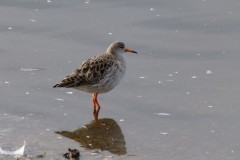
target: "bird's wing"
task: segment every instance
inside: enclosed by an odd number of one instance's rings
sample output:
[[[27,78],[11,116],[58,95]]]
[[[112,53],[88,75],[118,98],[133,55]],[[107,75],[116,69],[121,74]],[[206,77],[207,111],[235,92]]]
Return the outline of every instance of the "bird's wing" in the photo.
[[[106,73],[110,67],[114,64],[112,60],[112,57],[108,55],[103,55],[99,56],[96,56],[89,59],[82,63],[79,68],[74,71],[74,72],[67,76],[52,87],[64,87],[68,88],[71,87],[75,87],[87,85],[92,85],[97,83],[102,79],[103,79],[106,74]]]

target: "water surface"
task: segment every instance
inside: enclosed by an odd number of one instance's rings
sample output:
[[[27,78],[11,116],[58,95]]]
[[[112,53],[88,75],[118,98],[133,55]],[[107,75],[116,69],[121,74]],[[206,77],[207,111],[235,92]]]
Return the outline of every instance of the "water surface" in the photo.
[[[92,159],[101,160],[105,158],[109,159],[150,160],[162,159],[181,160],[234,160],[240,157],[239,146],[238,142],[240,129],[239,88],[239,40],[240,35],[239,8],[240,2],[233,0],[226,1],[222,0],[133,0],[129,1],[91,0],[84,1],[68,0],[0,0],[0,57],[0,97],[1,101],[0,112],[0,146],[13,149],[20,147],[25,139],[27,143],[26,153],[36,159],[39,154],[46,153],[45,159],[61,159],[68,148],[76,148],[80,150],[83,159]],[[98,97],[102,107],[100,114],[100,119],[110,121],[116,128],[115,132],[110,133],[118,143],[121,151],[111,146],[87,148],[83,141],[85,132],[81,132],[79,141],[69,136],[57,134],[55,132],[75,133],[87,126],[91,126],[93,118],[92,113],[91,95],[71,89],[52,89],[53,85],[75,69],[83,60],[94,55],[104,52],[109,44],[116,40],[125,41],[126,46],[140,53],[136,55],[127,54],[127,72],[123,80],[116,89]],[[99,143],[107,142],[102,131],[97,137]],[[14,157],[1,155],[1,159],[15,159]],[[89,137],[94,136],[95,131],[86,133]]]

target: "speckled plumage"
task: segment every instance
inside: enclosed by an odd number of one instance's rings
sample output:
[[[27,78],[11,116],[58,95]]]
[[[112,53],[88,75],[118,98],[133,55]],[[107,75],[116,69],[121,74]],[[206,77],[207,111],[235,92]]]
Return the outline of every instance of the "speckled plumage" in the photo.
[[[109,91],[116,87],[117,85],[123,77],[125,73],[126,69],[126,63],[124,58],[123,53],[127,52],[138,53],[126,48],[123,42],[113,42],[107,49],[106,53],[90,58],[82,63],[74,72],[67,76],[52,87],[60,87],[73,88],[87,92],[93,93],[94,115],[95,119],[97,120],[100,107],[99,102],[98,104],[97,97],[98,93],[104,93]],[[96,112],[96,106],[98,106],[98,110]]]
[[[83,62],[74,72],[67,76],[61,81],[57,83],[54,87],[64,87],[68,88],[70,87],[92,93],[97,92],[102,93],[112,89],[116,86],[114,86],[110,85],[113,84],[115,80],[116,81],[120,80],[123,76],[125,72],[126,68],[126,64],[124,59],[122,55],[120,57],[110,54],[104,53],[106,54],[98,55],[100,56],[95,56]]]

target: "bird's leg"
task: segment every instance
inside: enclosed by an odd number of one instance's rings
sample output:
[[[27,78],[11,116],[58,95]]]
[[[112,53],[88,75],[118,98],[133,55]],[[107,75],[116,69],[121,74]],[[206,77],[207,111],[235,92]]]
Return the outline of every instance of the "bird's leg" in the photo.
[[[98,93],[94,93],[93,96],[94,112],[93,112],[95,120],[98,120],[98,115],[101,107],[100,106],[98,102],[97,95],[98,97]],[[97,106],[97,110],[96,108]]]
[[[96,104],[95,99],[95,94],[96,93],[92,94],[93,108],[94,106],[93,114],[96,121],[98,119],[97,116]]]
[[[97,92],[95,95],[97,107],[98,107],[97,112],[97,118],[99,113],[99,112],[101,108],[101,107],[99,103],[97,98],[98,94]]]

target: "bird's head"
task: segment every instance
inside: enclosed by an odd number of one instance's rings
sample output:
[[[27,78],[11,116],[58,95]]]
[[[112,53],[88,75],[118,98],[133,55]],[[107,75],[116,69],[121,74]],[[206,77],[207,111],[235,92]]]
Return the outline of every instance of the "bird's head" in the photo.
[[[122,54],[126,52],[133,53],[137,53],[137,52],[127,48],[125,48],[125,44],[122,42],[117,41],[112,43],[111,43],[109,47],[107,49],[107,53],[115,55]]]

